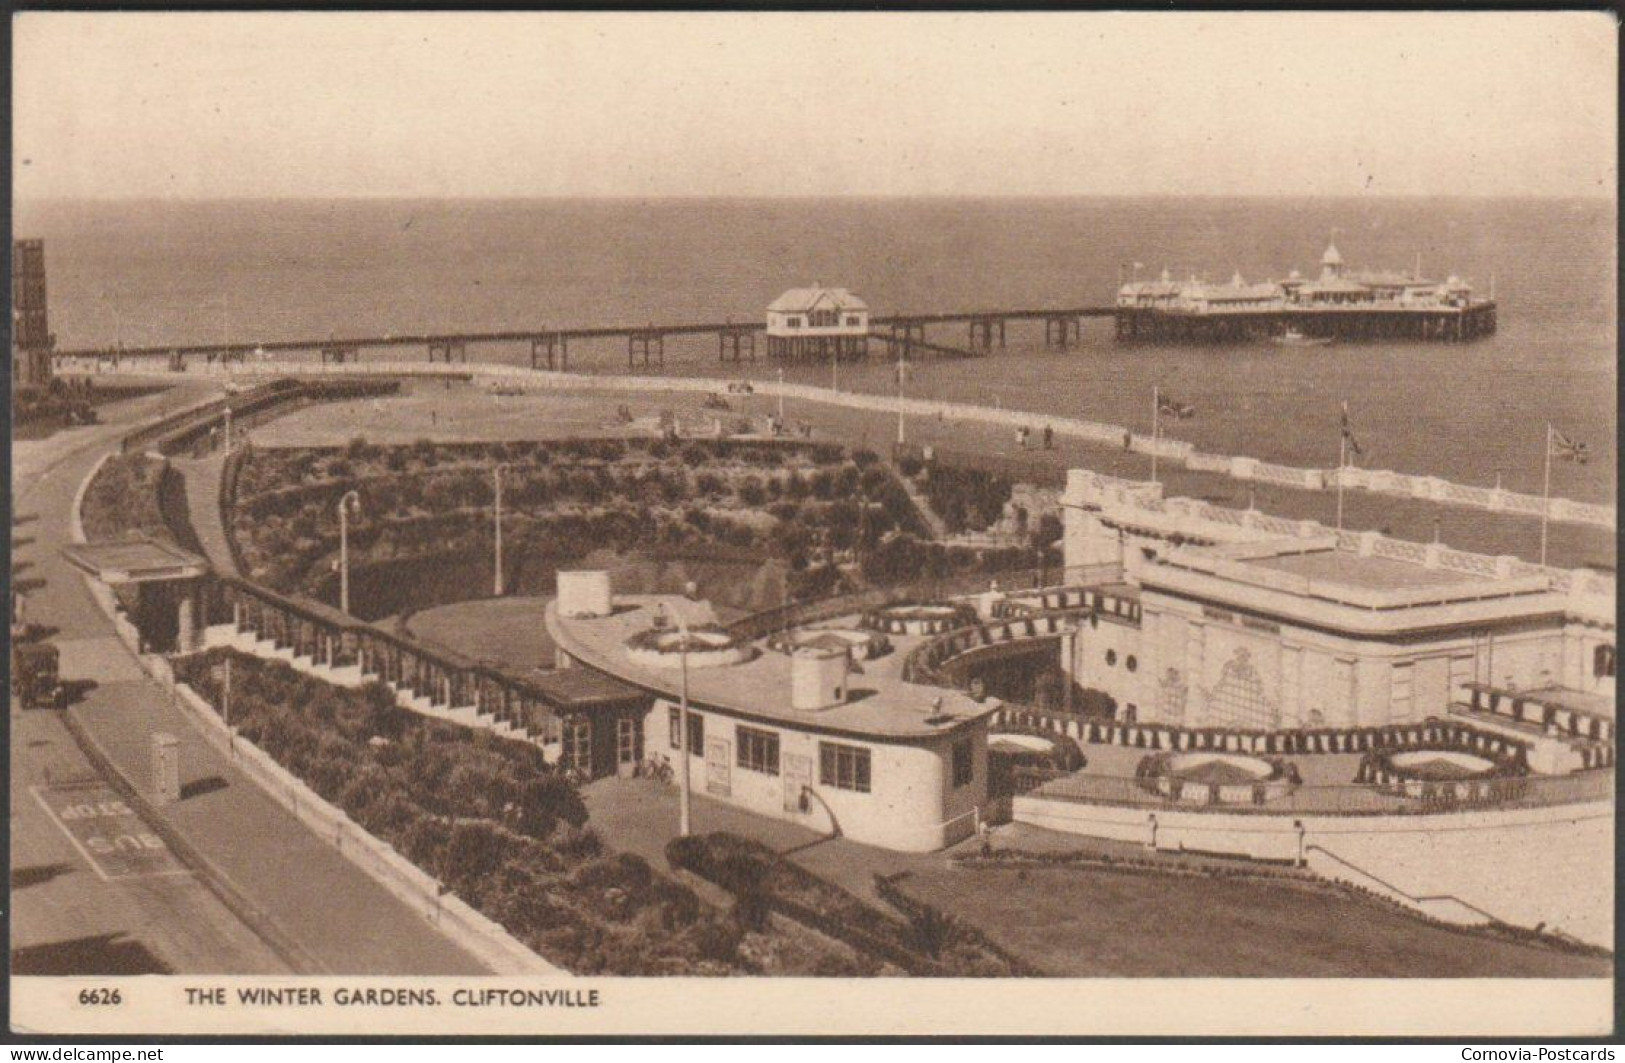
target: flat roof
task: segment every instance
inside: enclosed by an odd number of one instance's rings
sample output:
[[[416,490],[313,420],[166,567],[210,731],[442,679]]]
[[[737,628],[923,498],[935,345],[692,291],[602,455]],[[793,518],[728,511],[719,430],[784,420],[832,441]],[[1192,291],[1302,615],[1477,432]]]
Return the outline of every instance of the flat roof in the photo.
[[[64,546],[60,552],[69,563],[109,584],[148,582],[198,577],[210,570],[205,558],[145,534],[127,538]]]
[[[538,690],[555,708],[572,709],[624,703],[648,697],[645,691],[590,668],[572,667],[556,670],[537,669],[525,676],[526,682]]]
[[[884,657],[855,664],[849,678],[850,701],[810,712],[790,708],[790,657],[755,641],[753,659],[737,664],[688,669],[690,703],[792,729],[849,734],[862,738],[903,740],[941,737],[996,711],[998,702],[980,703],[955,690],[906,682],[900,677],[903,659],[924,637],[890,636],[894,651]],[[710,603],[677,596],[616,596],[613,615],[590,619],[560,617],[553,602],[545,612],[547,628],[562,649],[581,664],[673,700],[681,695],[681,669],[652,667],[633,662],[626,650],[626,639],[653,626],[656,607],[662,604],[668,617],[694,627],[717,622]],[[826,628],[843,626],[837,619],[811,626]],[[948,718],[941,723],[926,723],[927,717]]]
[[[1432,568],[1386,558],[1360,555],[1336,549],[1247,559],[1244,563],[1311,579],[1376,590],[1390,590],[1437,586],[1459,585],[1480,581],[1471,574],[1440,568]]]

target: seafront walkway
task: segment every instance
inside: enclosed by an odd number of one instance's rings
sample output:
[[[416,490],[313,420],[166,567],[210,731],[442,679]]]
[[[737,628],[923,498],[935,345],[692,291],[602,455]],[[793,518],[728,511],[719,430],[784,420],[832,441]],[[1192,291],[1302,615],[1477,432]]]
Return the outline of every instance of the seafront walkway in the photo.
[[[1003,408],[847,391],[767,380],[752,382],[754,393],[915,418],[940,418],[1035,432],[1047,424],[1058,435],[1147,455],[1155,452],[1159,460],[1197,472],[1212,473],[1243,482],[1317,492],[1336,490],[1340,478],[1344,489],[1536,519],[1544,512],[1553,524],[1575,524],[1614,530],[1617,526],[1617,507],[1553,497],[1549,499],[1496,488],[1459,484],[1437,477],[1366,468],[1323,469],[1286,466],[1249,457],[1205,454],[1190,443],[1164,434],[1153,439],[1124,426]],[[190,378],[259,379],[276,377],[459,376],[540,388],[652,392],[724,393],[733,381],[717,378],[620,374],[582,374],[489,363],[364,362],[333,364],[293,361],[260,361],[193,365],[187,370]],[[152,370],[134,361],[116,372],[152,377]]]
[[[101,429],[95,437],[100,444],[72,452],[18,497],[19,509],[38,515],[24,528],[43,545],[27,575],[36,581],[27,605],[29,620],[58,627],[64,679],[95,684],[66,712],[92,757],[114,770],[135,791],[149,790],[153,733],[164,732],[178,737],[182,799],[162,810],[163,824],[202,864],[189,869],[199,882],[208,882],[258,938],[274,944],[257,950],[282,956],[285,968],[305,973],[467,975],[490,973],[484,965],[312,832],[213,748],[174,704],[171,692],[142,671],[80,576],[55,549],[68,540],[76,491],[117,437]],[[242,960],[216,956],[200,968],[224,974],[275,969],[246,946]],[[210,927],[164,926],[160,934],[211,933]],[[19,909],[16,929],[26,933],[28,913]],[[123,431],[158,411],[117,424]],[[14,748],[14,756],[25,763],[35,753]]]
[[[207,559],[217,573],[240,575],[230,548],[219,496],[227,452],[221,449],[205,457],[196,459],[172,459],[171,463],[184,477],[189,520]]]

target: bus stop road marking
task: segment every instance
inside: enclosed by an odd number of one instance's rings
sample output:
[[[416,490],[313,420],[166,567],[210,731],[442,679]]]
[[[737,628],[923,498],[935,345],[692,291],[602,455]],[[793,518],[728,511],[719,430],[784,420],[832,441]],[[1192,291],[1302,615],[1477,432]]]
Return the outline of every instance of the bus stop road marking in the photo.
[[[30,787],[30,793],[102,880],[191,874],[163,842],[114,790],[104,784],[91,786],[49,787]]]

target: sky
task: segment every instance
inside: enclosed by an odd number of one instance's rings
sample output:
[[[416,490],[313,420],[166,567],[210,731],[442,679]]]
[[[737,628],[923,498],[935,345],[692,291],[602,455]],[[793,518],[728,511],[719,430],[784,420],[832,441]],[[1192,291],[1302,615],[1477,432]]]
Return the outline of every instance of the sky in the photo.
[[[36,13],[14,15],[13,175],[17,198],[1074,195],[1613,196],[1616,183],[1617,24],[1598,13],[1246,14],[1069,13],[993,14],[710,14]]]

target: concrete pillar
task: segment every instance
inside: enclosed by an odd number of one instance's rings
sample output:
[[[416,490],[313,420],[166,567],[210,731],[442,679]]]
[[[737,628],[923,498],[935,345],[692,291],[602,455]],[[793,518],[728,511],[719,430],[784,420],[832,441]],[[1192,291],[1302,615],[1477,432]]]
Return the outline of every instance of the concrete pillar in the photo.
[[[198,648],[200,631],[196,584],[192,584],[178,588],[176,605],[177,627],[177,649],[179,653],[185,654],[194,652]]]
[[[172,735],[160,732],[152,735],[152,798],[155,804],[162,806],[177,802],[180,798],[180,787],[178,763],[179,739]]]

